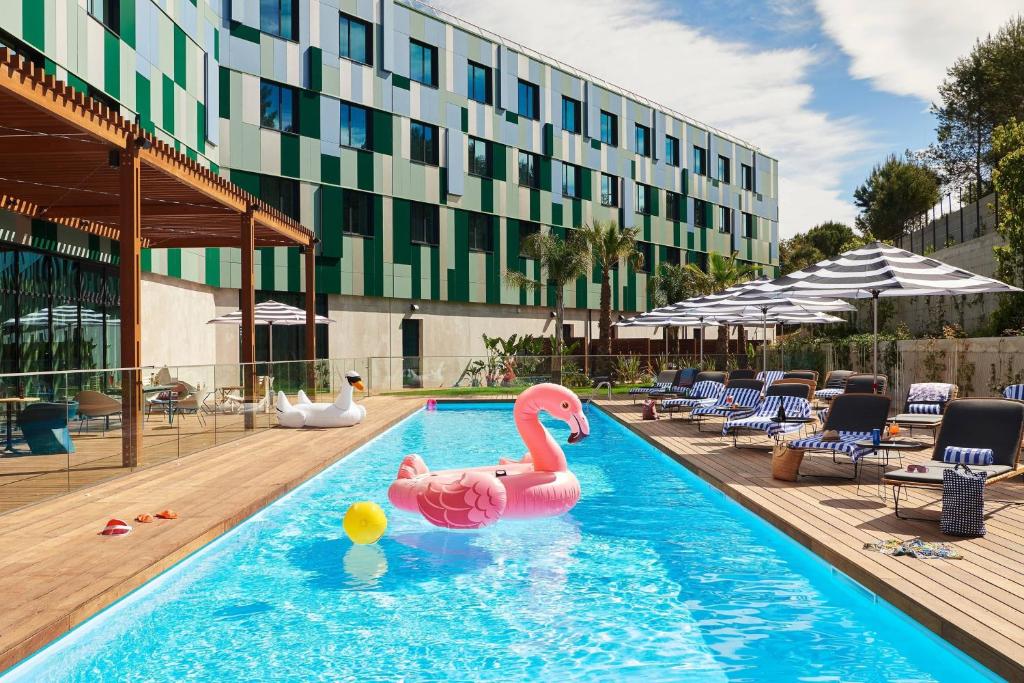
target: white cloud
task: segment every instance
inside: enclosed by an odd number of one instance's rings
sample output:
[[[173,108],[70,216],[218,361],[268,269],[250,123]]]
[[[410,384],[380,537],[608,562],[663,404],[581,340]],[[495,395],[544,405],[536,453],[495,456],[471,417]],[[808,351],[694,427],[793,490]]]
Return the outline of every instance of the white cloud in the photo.
[[[842,176],[870,146],[868,135],[854,120],[835,119],[811,107],[812,90],[807,74],[820,58],[810,49],[762,50],[743,43],[721,41],[679,21],[666,19],[655,0],[637,0],[626,4],[617,0],[516,0],[436,0],[440,8],[571,65],[605,79],[749,141],[780,160],[780,232],[784,238],[827,219],[852,221],[856,209],[843,198]]]
[[[937,88],[945,76],[946,70],[958,57],[968,54],[976,40],[994,32],[1010,18],[1024,10],[1021,0],[986,0],[979,2],[952,0],[817,0],[817,8],[822,18],[825,31],[851,59],[850,73],[854,78],[869,80],[877,89],[899,95],[913,96],[930,103],[938,99]]]

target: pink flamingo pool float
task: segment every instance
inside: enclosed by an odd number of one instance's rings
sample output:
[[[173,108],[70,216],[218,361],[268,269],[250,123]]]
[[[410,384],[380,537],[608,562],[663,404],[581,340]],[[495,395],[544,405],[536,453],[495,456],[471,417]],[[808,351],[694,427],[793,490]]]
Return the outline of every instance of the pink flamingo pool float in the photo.
[[[502,518],[519,519],[559,515],[571,509],[580,498],[579,480],[568,469],[565,456],[561,448],[539,421],[539,413],[543,410],[567,423],[571,430],[568,443],[576,443],[589,435],[589,426],[577,394],[559,385],[546,383],[527,388],[516,400],[513,413],[516,426],[528,452],[519,462],[501,458],[497,465],[431,472],[419,455],[411,454],[405,457],[388,492],[389,500],[399,509],[419,513],[433,525],[453,529],[475,529],[490,525]]]

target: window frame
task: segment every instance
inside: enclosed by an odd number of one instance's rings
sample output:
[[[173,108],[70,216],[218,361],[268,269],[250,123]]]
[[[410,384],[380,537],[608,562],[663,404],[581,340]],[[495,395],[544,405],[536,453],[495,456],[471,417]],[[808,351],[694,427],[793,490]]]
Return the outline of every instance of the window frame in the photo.
[[[439,206],[423,202],[410,201],[410,226],[409,224],[410,243],[435,247],[440,246]],[[416,236],[417,225],[419,221],[423,235]],[[423,220],[429,216],[434,224],[428,225],[429,221]],[[417,222],[417,213],[419,213],[419,219]]]
[[[493,73],[491,68],[487,66],[471,60],[467,60],[467,98],[478,103],[489,105],[493,105],[493,92],[492,77]],[[474,96],[475,86],[475,81],[474,74],[477,70],[481,71],[485,78],[485,88],[484,99],[481,100]]]
[[[573,98],[563,95],[562,98],[562,119],[561,124],[562,130],[575,135],[581,134],[581,102]],[[573,128],[566,128],[566,109],[567,105],[572,105],[573,111],[572,122]]]
[[[719,154],[718,157],[718,181],[724,183],[731,184],[731,159],[723,155]]]
[[[493,253],[494,246],[492,236],[492,216],[484,213],[476,212],[469,212],[468,232],[468,248],[470,252],[485,253]],[[479,235],[481,226],[476,223],[482,220],[484,224],[485,246],[476,245],[475,235]]]
[[[261,128],[291,135],[299,135],[297,110],[298,102],[298,93],[296,88],[268,79],[260,78],[260,112],[259,116]],[[280,125],[266,125],[263,107],[263,93],[265,87],[277,89],[276,106],[277,117]],[[285,129],[282,113],[283,109],[282,105],[284,92],[290,96],[290,106],[289,110],[290,124],[289,129]]]
[[[541,227],[540,223],[532,221],[519,221],[519,243],[518,254],[519,258],[531,259],[531,257],[523,253],[523,246],[526,239],[533,234],[539,234],[541,231]]]
[[[714,226],[708,225],[706,220],[707,214],[706,208],[710,203],[705,200],[694,198],[693,223],[696,228],[708,229]]]
[[[682,261],[682,250],[680,247],[670,246],[666,246],[666,257],[664,262],[668,263],[671,265],[681,265]]]
[[[300,219],[300,201],[299,196],[301,188],[298,179],[284,177],[267,174],[259,174],[259,195],[261,200],[296,220]],[[285,193],[281,191],[286,188],[290,188],[290,206],[284,206],[281,200]],[[278,201],[267,197],[273,193]],[[268,190],[276,187],[275,193]]]
[[[757,239],[757,231],[755,217],[753,213],[747,212],[741,212],[743,223],[743,237],[750,239]]]
[[[540,120],[540,99],[539,86],[529,81],[522,79],[518,79],[517,86],[517,112],[518,116],[532,120]],[[524,87],[528,95],[528,99],[532,109],[532,113],[523,113],[523,101]]]
[[[432,88],[438,88],[438,51],[437,47],[416,39],[410,37],[409,42],[409,47],[410,51],[409,56],[409,76],[410,80]],[[424,54],[430,54],[431,70],[429,75],[430,81],[425,81],[413,76],[413,49],[416,48],[422,50]]]
[[[654,243],[646,241],[636,241],[637,249],[643,256],[643,263],[638,267],[633,270],[637,273],[643,273],[648,274],[652,272],[652,267],[654,260]]]
[[[342,234],[363,238],[375,238],[375,218],[376,208],[373,193],[364,192],[348,188],[342,188]],[[351,229],[349,220],[352,214],[351,201],[352,196],[366,198],[365,215],[366,223],[364,231]]]
[[[723,234],[733,234],[732,209],[725,206],[719,205],[719,215],[720,221],[719,232]]]
[[[428,166],[438,167],[440,159],[439,144],[439,128],[438,126],[414,119],[410,119],[410,160],[414,163],[420,164]],[[431,131],[432,135],[432,150],[433,160],[427,159],[417,159],[415,156],[415,149],[413,131],[414,125]]]
[[[517,178],[519,186],[535,189],[540,189],[540,155],[520,149],[517,158]],[[533,170],[532,173],[533,183],[523,183],[523,160],[524,156],[528,159]]]
[[[580,194],[582,179],[581,167],[577,165],[562,161],[562,196],[575,199],[581,198]],[[567,191],[567,187],[566,182],[567,178],[566,173],[568,170],[572,170],[572,176],[573,184],[571,193]]]
[[[695,144],[693,146],[693,173],[698,175],[707,176],[707,149]]]
[[[467,168],[468,174],[475,177],[492,178],[493,174],[491,142],[487,140],[473,136],[469,136],[467,146],[468,159]],[[482,144],[484,149],[484,157],[485,173],[480,173],[475,170],[476,158],[474,151],[478,144]]]
[[[684,195],[672,191],[666,190],[666,217],[668,221],[681,222],[683,219],[682,203],[684,200]],[[672,210],[675,205],[675,211]]]
[[[368,151],[373,151],[373,131],[372,120],[373,118],[372,109],[364,106],[341,100],[339,110],[339,146],[357,150]],[[351,119],[353,110],[360,110],[365,113],[365,143],[361,146],[352,144],[352,128]],[[346,110],[348,111],[348,142],[345,142],[344,138]]]
[[[652,208],[653,200],[652,194],[655,188],[644,183],[636,182],[634,201],[634,212],[641,215],[654,215]]]
[[[668,165],[675,167],[679,167],[680,163],[680,142],[678,138],[670,135],[665,135],[665,160]]]
[[[619,178],[614,175],[602,172],[601,175],[601,205],[605,207],[616,208],[620,207],[620,197]],[[606,179],[610,181],[611,195],[611,203],[606,203],[605,198],[606,194],[604,190],[604,183]]]
[[[601,143],[614,147],[618,147],[618,115],[604,110],[600,110],[599,123],[600,128],[599,133]],[[605,124],[606,118],[608,122],[607,128],[610,140],[605,138],[606,127]]]
[[[299,24],[298,19],[299,9],[297,0],[260,0],[259,5],[259,11],[260,15],[259,28],[259,32],[269,35],[291,42],[298,42],[298,35]],[[271,30],[269,26],[264,24],[264,2],[274,2],[277,7],[277,15],[278,31]],[[287,2],[291,7],[291,11],[290,26],[287,34],[283,33],[282,22],[282,15],[281,8]],[[340,47],[340,36],[339,38],[339,49]]]
[[[115,35],[120,36],[120,20],[121,0],[88,0],[86,7],[87,14],[103,26],[107,30]],[[98,5],[101,6],[102,10],[101,14],[97,14],[94,8]],[[131,3],[135,0],[127,0]]]
[[[741,189],[746,190],[753,191],[753,168],[750,164],[741,163]]]
[[[339,58],[356,63],[371,66],[373,65],[374,47],[373,42],[374,32],[372,23],[358,17],[339,11]],[[364,51],[366,59],[359,59],[351,55],[351,29],[353,24],[362,28],[364,32]],[[345,54],[342,50],[342,26],[343,22],[348,22],[347,39],[349,46],[349,54]]]
[[[651,158],[651,128],[640,123],[635,122],[635,131],[634,135],[635,153],[645,157]],[[643,147],[641,150],[640,139],[643,133]]]

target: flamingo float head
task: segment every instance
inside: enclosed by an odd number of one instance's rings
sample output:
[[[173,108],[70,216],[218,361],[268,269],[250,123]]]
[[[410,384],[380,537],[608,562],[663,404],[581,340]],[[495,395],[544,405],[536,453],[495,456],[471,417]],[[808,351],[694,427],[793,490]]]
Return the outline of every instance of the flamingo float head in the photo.
[[[573,444],[580,442],[589,435],[590,430],[588,421],[583,411],[582,403],[576,394],[563,386],[551,383],[542,383],[529,388],[520,395],[517,401],[517,405],[522,404],[528,407],[529,411],[535,414],[543,410],[566,423],[570,429],[568,443]]]

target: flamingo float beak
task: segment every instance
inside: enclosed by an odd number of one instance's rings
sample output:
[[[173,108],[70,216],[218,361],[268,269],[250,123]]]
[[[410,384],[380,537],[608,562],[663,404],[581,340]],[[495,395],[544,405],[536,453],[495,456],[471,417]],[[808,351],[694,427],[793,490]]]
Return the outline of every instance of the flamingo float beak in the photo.
[[[361,391],[365,391],[363,382],[360,380],[353,383],[353,386],[356,390]]]
[[[568,438],[568,444],[574,444],[580,442],[589,435],[590,431],[589,424],[586,417],[582,412],[571,414],[571,419],[575,424],[575,429],[572,430]],[[570,427],[574,426],[571,422]]]

